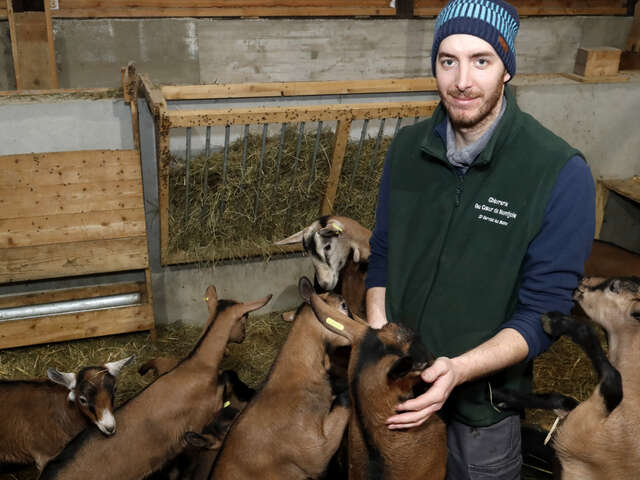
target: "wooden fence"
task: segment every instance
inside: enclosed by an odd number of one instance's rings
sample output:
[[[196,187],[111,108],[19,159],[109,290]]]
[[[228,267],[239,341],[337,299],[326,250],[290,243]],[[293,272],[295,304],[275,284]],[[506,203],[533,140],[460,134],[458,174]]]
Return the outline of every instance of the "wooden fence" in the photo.
[[[248,131],[249,127],[263,131],[261,151],[259,135],[255,143],[259,147],[254,157],[261,160],[255,178],[258,183],[263,182],[265,166],[263,162],[268,126],[280,126],[280,147],[273,156],[275,183],[268,188],[288,197],[290,192],[279,192],[278,182],[285,167],[281,165],[284,138],[304,129],[304,125],[317,125],[315,147],[312,162],[315,166],[320,136],[326,134],[321,125],[334,125],[331,131],[331,143],[327,157],[326,178],[321,179],[322,193],[318,198],[319,203],[311,206],[311,218],[333,212],[341,180],[345,178],[344,165],[345,154],[349,148],[357,165],[349,167],[352,182],[355,173],[369,122],[379,121],[377,139],[370,139],[376,148],[368,166],[370,172],[373,165],[380,171],[384,154],[379,147],[385,131],[392,130],[396,133],[403,119],[414,121],[431,115],[436,105],[437,101],[410,101],[406,102],[329,104],[298,106],[280,106],[253,108],[229,108],[188,110],[168,109],[166,101],[203,99],[305,96],[335,94],[386,92],[433,92],[436,88],[434,78],[395,79],[374,81],[277,83],[273,84],[211,85],[156,87],[144,73],[140,78],[142,89],[155,119],[159,184],[159,203],[161,238],[161,255],[163,265],[207,259],[179,249],[170,249],[170,224],[177,221],[171,214],[174,191],[189,183],[189,152],[187,156],[187,169],[183,180],[170,179],[172,169],[176,164],[176,156],[170,149],[170,132],[186,131],[188,152],[191,127],[224,128],[226,136],[224,146],[224,169],[219,164],[216,175],[226,181],[232,168],[227,166],[227,152],[230,148],[229,131],[231,127]],[[269,205],[268,210],[274,222],[285,226],[285,233],[305,225],[290,221],[286,214],[291,208],[290,203],[284,202],[281,206]],[[233,256],[248,257],[266,251],[251,249],[251,239],[246,239],[245,248],[230,255],[210,252],[212,258],[218,259]],[[289,154],[294,170],[300,159],[301,136],[297,135],[298,148],[295,154]],[[368,180],[365,189],[374,194],[370,207],[375,209],[375,193],[378,184]],[[358,133],[351,130],[354,122],[362,123],[360,142],[350,140]],[[257,197],[264,194],[254,185],[248,183],[238,188],[255,190],[257,211]],[[301,203],[313,202],[303,195],[294,208],[302,208]],[[311,172],[306,172],[311,186],[317,167]],[[269,247],[269,253],[284,251],[279,247]],[[244,160],[247,156],[243,149],[242,175],[245,175]],[[240,137],[237,142],[247,144],[246,132],[243,141]],[[260,215],[254,215],[253,221],[259,221]],[[217,162],[223,162],[222,153]],[[350,185],[343,182],[343,189]]]
[[[356,2],[349,0],[176,0],[110,0],[106,2],[102,0],[44,0],[50,2],[52,17],[63,18],[90,18],[181,17],[261,17],[376,16],[436,16],[447,0],[414,0],[410,3],[403,0],[396,0],[397,9],[390,7],[390,0],[364,0]],[[624,15],[628,13],[629,0],[510,0],[522,16],[531,15]],[[0,0],[0,18],[7,18],[7,0]]]

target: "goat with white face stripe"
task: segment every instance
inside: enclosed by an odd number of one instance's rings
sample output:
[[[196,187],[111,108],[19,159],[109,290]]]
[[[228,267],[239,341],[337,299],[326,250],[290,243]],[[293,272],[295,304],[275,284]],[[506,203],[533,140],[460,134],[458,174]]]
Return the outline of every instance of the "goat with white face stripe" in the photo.
[[[278,245],[287,245],[301,242],[306,251],[310,254],[315,270],[315,278],[318,285],[326,291],[334,291],[339,281],[341,272],[350,260],[354,263],[367,263],[370,254],[369,243],[371,232],[357,222],[347,217],[337,216],[323,216],[304,229],[276,243]]]
[[[103,434],[110,436],[116,432],[116,422],[113,414],[116,378],[123,367],[136,357],[133,355],[121,360],[107,363],[101,366],[84,367],[78,373],[62,372],[50,367],[47,372],[48,379],[0,381],[0,463],[29,464],[34,463],[41,470],[48,460],[52,458],[78,433],[92,423],[96,425]]]

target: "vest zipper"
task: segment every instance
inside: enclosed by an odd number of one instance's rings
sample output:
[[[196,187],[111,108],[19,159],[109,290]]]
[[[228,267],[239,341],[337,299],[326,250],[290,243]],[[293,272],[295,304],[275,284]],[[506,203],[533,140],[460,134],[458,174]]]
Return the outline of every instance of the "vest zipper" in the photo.
[[[456,170],[455,175],[456,173],[457,181],[456,189],[455,206],[457,207],[460,205],[461,201],[461,197],[463,190],[463,179],[464,175],[460,173],[460,172]]]

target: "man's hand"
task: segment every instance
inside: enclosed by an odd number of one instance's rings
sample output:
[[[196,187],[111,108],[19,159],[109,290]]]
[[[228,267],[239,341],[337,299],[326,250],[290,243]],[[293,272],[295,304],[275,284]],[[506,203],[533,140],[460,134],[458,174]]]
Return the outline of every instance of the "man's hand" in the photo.
[[[434,413],[441,409],[454,387],[462,382],[462,376],[452,359],[445,357],[440,357],[428,368],[421,373],[422,379],[428,383],[432,383],[431,387],[421,395],[396,406],[396,411],[401,412],[387,419],[386,424],[391,429],[402,429],[416,427],[422,424]]]

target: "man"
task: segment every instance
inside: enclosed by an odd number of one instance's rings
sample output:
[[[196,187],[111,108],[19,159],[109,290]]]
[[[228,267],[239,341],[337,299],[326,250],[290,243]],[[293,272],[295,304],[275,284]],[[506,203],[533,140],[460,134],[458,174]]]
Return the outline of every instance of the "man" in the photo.
[[[401,130],[388,151],[380,187],[367,284],[367,319],[376,328],[389,321],[405,323],[417,330],[437,359],[421,376],[431,387],[425,394],[396,406],[398,413],[387,420],[390,429],[417,427],[437,411],[448,421],[448,479],[494,478],[505,479],[519,478],[521,466],[519,417],[516,412],[499,410],[490,401],[492,388],[531,389],[531,360],[549,346],[550,340],[540,326],[540,314],[552,310],[568,312],[572,305],[571,296],[590,250],[594,232],[595,191],[592,175],[582,155],[518,108],[513,91],[506,85],[516,72],[515,37],[520,23],[515,8],[501,0],[451,0],[437,18],[431,58],[441,102],[431,118]]]

